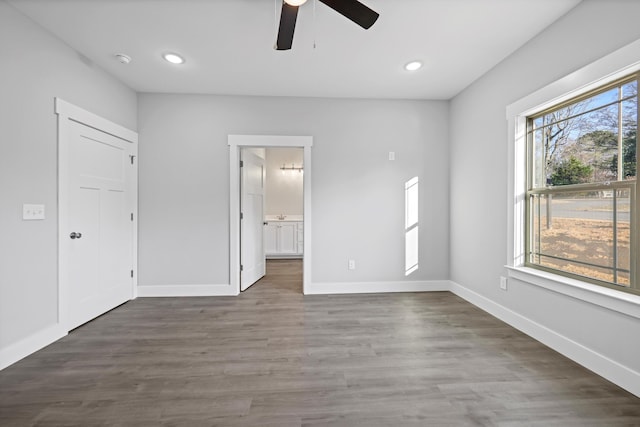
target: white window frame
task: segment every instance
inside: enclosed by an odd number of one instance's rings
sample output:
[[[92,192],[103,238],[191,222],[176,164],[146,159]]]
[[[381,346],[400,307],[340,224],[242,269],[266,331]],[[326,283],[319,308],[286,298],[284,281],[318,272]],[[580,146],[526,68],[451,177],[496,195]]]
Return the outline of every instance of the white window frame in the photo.
[[[525,249],[526,173],[527,169],[526,154],[527,117],[613,82],[625,76],[640,71],[640,39],[542,88],[507,106],[506,117],[508,124],[508,185],[507,206],[509,206],[508,219],[506,267],[509,277],[535,285],[635,317],[640,319],[640,296],[525,266],[526,253]]]

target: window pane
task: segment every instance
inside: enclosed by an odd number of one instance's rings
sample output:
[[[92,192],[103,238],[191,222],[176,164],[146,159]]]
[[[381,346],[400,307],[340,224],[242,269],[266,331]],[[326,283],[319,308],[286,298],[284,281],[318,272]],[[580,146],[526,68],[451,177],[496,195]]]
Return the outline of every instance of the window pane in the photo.
[[[543,129],[538,129],[533,132],[533,148],[532,171],[533,188],[544,188],[547,184],[546,170],[544,149],[543,140]]]
[[[617,235],[617,264],[618,272],[617,283],[630,286],[630,265],[631,260],[630,241],[630,219],[631,205],[630,190],[626,189],[615,192],[616,199]]]
[[[632,81],[622,86],[623,98],[626,98],[630,96],[637,96],[637,81]]]
[[[543,117],[538,117],[533,120],[533,125],[534,129],[537,129],[542,127],[543,125]]]
[[[530,263],[539,264],[541,263],[540,257],[541,247],[541,234],[539,231],[547,228],[547,204],[546,206],[547,197],[543,196],[535,195],[531,197],[530,205],[531,215],[531,229],[535,231],[532,234]]]
[[[637,123],[637,81],[633,81],[537,117],[531,119],[533,148],[531,183],[532,188],[541,188],[548,185],[558,186],[585,183],[594,183],[630,179],[636,176],[635,165],[635,146]],[[619,146],[619,134],[623,142],[623,147]],[[617,160],[620,156],[625,157],[624,161]]]
[[[534,195],[532,200],[533,218],[530,262],[540,265],[607,282],[628,285],[630,265],[629,222],[630,199],[628,190],[606,190],[565,193],[559,193],[551,195]]]
[[[562,130],[564,126],[563,122],[569,120],[573,117],[581,114],[588,110],[592,99],[588,99],[567,106],[546,114],[544,117],[544,124],[557,130]]]
[[[622,152],[623,160],[622,165],[623,171],[621,179],[636,179],[636,168],[637,112],[637,100],[636,98],[623,102],[623,130],[622,128],[623,142]],[[618,163],[616,154],[615,163],[615,169],[617,172]]]
[[[613,181],[617,179],[616,171],[612,167],[612,159],[616,156],[618,148],[618,103],[576,117],[566,122],[567,133],[562,141],[558,140],[547,158],[548,177],[552,185],[564,185]]]

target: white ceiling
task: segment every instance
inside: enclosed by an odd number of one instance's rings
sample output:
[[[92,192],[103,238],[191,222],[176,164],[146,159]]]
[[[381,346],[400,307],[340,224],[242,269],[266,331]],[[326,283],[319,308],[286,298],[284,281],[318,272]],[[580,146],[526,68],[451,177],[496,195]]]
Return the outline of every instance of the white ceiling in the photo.
[[[209,94],[418,99],[449,99],[576,5],[581,0],[362,0],[366,5],[380,13],[380,17],[371,29],[364,30],[321,3],[316,4],[311,0],[300,8],[293,47],[291,51],[275,51],[273,47],[277,30],[276,9],[279,17],[279,0],[8,0],[17,8],[82,54],[138,92],[202,93]],[[183,55],[187,62],[180,66],[171,65],[161,58],[161,54],[172,50]],[[418,72],[410,73],[403,69],[404,64],[416,58],[426,65]],[[134,59],[129,65],[123,65],[114,58],[115,53],[125,53]]]

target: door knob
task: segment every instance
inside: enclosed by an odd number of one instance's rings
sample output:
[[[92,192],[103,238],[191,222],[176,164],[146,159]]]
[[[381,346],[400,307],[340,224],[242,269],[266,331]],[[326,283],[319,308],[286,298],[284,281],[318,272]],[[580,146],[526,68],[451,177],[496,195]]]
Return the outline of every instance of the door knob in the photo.
[[[70,234],[70,238],[73,239],[80,239],[82,236],[82,234],[78,232],[73,232]]]

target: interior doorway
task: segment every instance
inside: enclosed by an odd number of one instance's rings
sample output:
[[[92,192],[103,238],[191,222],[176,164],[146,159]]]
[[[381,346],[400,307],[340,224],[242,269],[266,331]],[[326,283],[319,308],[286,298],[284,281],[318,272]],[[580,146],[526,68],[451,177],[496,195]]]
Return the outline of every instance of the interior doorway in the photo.
[[[282,270],[282,265],[294,265],[290,263],[279,263],[281,267],[275,267],[276,261],[304,259],[304,176],[303,149],[298,147],[240,147],[240,271],[240,291],[243,292],[259,281],[264,284],[270,280],[261,281],[265,274]],[[271,268],[267,270],[267,263],[271,264]]]
[[[279,287],[278,279],[288,282],[287,293],[297,289],[297,293],[301,293],[302,283],[302,273],[301,268],[304,257],[304,170],[303,149],[296,147],[269,147],[264,149],[265,160],[264,223],[263,221],[264,248],[266,264],[266,278],[260,281],[260,286]],[[241,273],[241,279],[244,273],[244,269]],[[298,275],[292,273],[298,271]]]
[[[284,213],[284,207],[276,208],[271,207],[264,211],[261,223],[263,245],[266,264],[267,252],[274,261],[296,258],[302,259],[302,292],[309,288],[311,273],[311,159],[312,136],[240,135],[229,135],[230,157],[230,285],[238,293],[248,287],[243,281],[244,259],[248,256],[246,248],[255,248],[256,241],[243,243],[243,228],[246,229],[245,235],[255,233],[256,228],[248,224],[243,224],[246,218],[244,210],[256,211],[254,202],[258,199],[252,196],[243,204],[244,195],[242,184],[244,177],[242,170],[243,166],[242,159],[244,152],[258,153],[262,150],[268,150],[278,148],[297,148],[302,155],[302,161],[299,165],[294,161],[289,164],[285,161],[282,165],[278,165],[277,172],[284,176],[289,175],[294,180],[301,179],[301,211],[294,209]],[[251,258],[260,250],[253,250]],[[256,222],[254,217],[251,221]],[[251,201],[250,206],[246,205]]]

